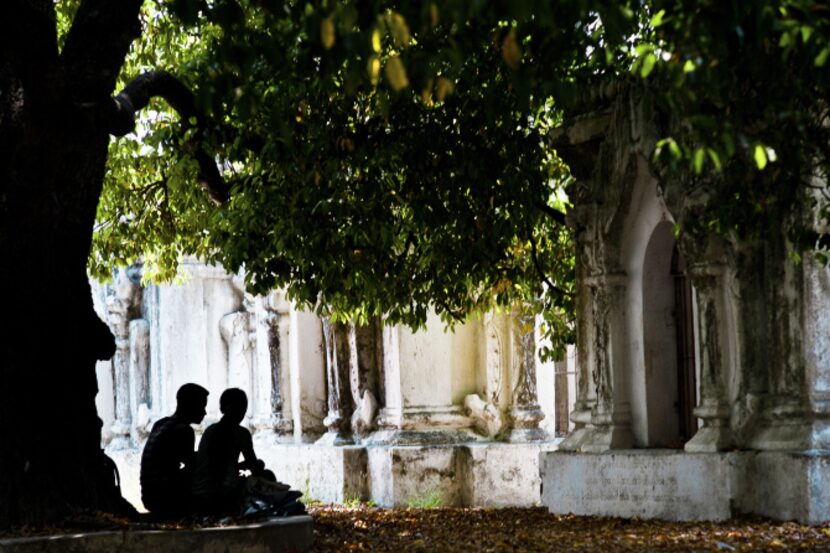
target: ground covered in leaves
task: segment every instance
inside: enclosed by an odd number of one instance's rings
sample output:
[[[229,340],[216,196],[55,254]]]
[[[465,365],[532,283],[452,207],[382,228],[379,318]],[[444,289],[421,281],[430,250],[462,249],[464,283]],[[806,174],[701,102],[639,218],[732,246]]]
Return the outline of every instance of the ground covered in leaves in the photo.
[[[549,514],[544,508],[518,509],[443,508],[431,509],[384,509],[364,507],[350,508],[331,506],[320,506],[309,509],[315,521],[315,544],[312,551],[320,553],[360,551],[389,552],[419,551],[479,553],[483,552],[588,552],[625,551],[776,551],[830,551],[830,525],[806,526],[795,523],[780,523],[757,519],[736,520],[723,523],[690,522],[684,523]]]

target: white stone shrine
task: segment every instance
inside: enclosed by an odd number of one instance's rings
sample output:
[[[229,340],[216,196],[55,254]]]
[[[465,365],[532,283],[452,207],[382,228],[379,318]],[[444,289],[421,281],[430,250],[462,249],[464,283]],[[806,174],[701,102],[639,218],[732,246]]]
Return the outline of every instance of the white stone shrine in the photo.
[[[611,91],[605,106],[558,130],[554,140],[577,180],[568,193],[574,205],[568,217],[577,234],[578,353],[576,402],[571,418],[576,427],[556,451],[542,454],[543,503],[553,511],[580,514],[719,520],[742,512],[814,523],[830,519],[830,271],[807,255],[798,264],[789,256],[786,229],[771,229],[765,241],[710,234],[690,224],[704,207],[709,195],[704,185],[689,193],[670,178],[651,173],[648,160],[660,135],[647,96],[640,91]],[[673,231],[676,222],[685,230],[677,240]]]
[[[195,382],[210,390],[206,419],[196,433],[219,418],[218,398],[226,387],[242,388],[250,398],[246,424],[253,432],[256,451],[279,478],[315,499],[332,503],[360,499],[384,506],[416,504],[426,501],[446,505],[532,505],[540,503],[540,452],[551,450],[567,428],[556,427],[555,411],[560,412],[559,423],[567,425],[568,397],[575,397],[573,372],[566,363],[538,364],[535,333],[521,334],[528,325],[508,314],[492,314],[447,331],[437,317],[431,317],[426,330],[414,333],[401,327],[376,324],[360,327],[332,323],[296,309],[278,291],[261,298],[247,294],[240,278],[194,260],[185,260],[182,267],[189,278],[183,285],[142,285],[140,266],[118,272],[111,285],[92,284],[96,308],[116,336],[117,352],[112,360],[98,363],[98,408],[103,420],[106,449],[119,465],[125,497],[140,506],[138,474],[141,449],[153,422],[174,412],[176,390],[185,382]]]
[[[218,419],[218,397],[226,387],[241,387],[249,396],[248,420],[258,452],[281,479],[321,501],[369,500],[382,506],[428,503],[499,506],[543,504],[558,513],[719,520],[746,513],[812,523],[830,520],[830,271],[806,255],[798,264],[790,258],[786,229],[772,229],[764,241],[711,234],[690,224],[703,210],[709,196],[705,186],[689,189],[653,172],[647,160],[660,134],[643,92],[609,90],[602,107],[557,130],[552,139],[574,174],[568,220],[577,233],[577,356],[555,365],[538,363],[536,333],[514,314],[491,314],[447,332],[434,316],[422,333],[376,323],[361,327],[333,323],[296,309],[277,291],[265,297],[250,296],[236,276],[191,260],[183,264],[191,279],[185,285],[141,286],[138,266],[119,273],[113,285],[95,287],[96,307],[117,338],[114,360],[99,363],[99,405],[107,450],[119,463],[128,499],[140,505],[137,482],[139,453],[152,422],[174,411],[176,389],[186,381],[201,384],[211,392],[205,426]]]

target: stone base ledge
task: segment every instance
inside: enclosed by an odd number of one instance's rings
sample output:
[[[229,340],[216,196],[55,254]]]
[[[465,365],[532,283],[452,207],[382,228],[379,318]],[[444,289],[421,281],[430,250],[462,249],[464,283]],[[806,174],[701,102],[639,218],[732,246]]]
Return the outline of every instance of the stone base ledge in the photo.
[[[422,445],[363,445],[331,446],[316,444],[291,444],[262,440],[255,444],[256,452],[281,481],[304,493],[306,500],[315,500],[327,503],[346,503],[354,501],[371,501],[377,505],[387,507],[432,504],[444,506],[533,506],[541,504],[540,453],[555,449],[557,442],[518,443],[486,442]],[[123,495],[136,506],[140,506],[140,492],[138,481],[140,457],[136,452],[122,452],[113,456],[121,473]]]
[[[793,520],[813,524],[830,520],[830,451],[798,453],[788,452],[760,452],[690,453],[674,450],[617,450],[598,454],[566,452],[543,452],[541,462],[542,502],[551,512],[589,515],[652,518],[671,520],[724,520],[739,514],[755,514],[779,520]]]
[[[325,502],[340,503],[356,500],[370,501],[379,506],[392,507],[425,505],[444,506],[531,506],[540,504],[539,454],[555,447],[552,443],[518,444],[498,443],[464,443],[447,445],[378,445],[331,447],[279,444],[262,454],[267,466],[274,466],[277,477],[300,490],[306,490],[310,498]]]
[[[116,551],[120,553],[147,553],[154,552],[177,553],[211,553],[219,551],[230,551],[268,553],[308,551],[313,543],[313,524],[310,515],[269,520],[245,525],[187,530],[131,530],[69,534],[0,540],[0,553],[108,553]]]
[[[368,448],[369,499],[381,506],[439,506],[527,507],[540,505],[541,480],[539,476],[539,456],[541,452],[553,448],[553,444],[539,444],[477,443],[448,446],[396,446]]]

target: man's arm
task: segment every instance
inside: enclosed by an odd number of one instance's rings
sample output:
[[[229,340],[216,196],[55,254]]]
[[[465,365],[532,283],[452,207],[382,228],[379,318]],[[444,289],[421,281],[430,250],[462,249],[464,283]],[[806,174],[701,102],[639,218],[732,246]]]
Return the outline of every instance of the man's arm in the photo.
[[[264,470],[264,462],[256,457],[253,447],[252,438],[250,432],[246,429],[240,427],[239,437],[241,444],[241,450],[244,460],[243,462],[238,465],[239,470],[249,470],[255,474]]]

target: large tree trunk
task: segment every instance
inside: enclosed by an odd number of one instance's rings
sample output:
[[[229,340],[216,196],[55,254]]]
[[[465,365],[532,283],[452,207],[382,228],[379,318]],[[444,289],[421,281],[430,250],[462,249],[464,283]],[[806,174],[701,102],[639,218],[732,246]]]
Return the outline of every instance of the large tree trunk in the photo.
[[[96,382],[95,358],[113,352],[113,338],[94,314],[85,268],[105,167],[108,141],[107,110],[118,70],[131,40],[137,34],[136,17],[139,1],[115,2],[112,7],[132,13],[106,14],[105,2],[83,1],[63,54],[56,54],[52,0],[12,1],[0,28],[0,108],[0,286],[4,299],[2,306],[3,331],[0,335],[0,527],[55,522],[73,507],[114,508],[102,485],[111,475],[103,474],[100,458],[100,424],[95,407]],[[92,38],[106,43],[91,49],[85,41],[86,34],[109,22],[109,31]],[[110,40],[109,33],[117,33],[118,40]],[[115,21],[124,19],[119,30]]]

